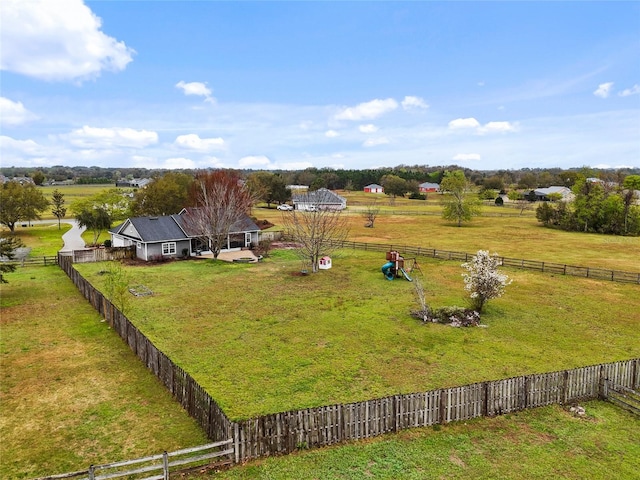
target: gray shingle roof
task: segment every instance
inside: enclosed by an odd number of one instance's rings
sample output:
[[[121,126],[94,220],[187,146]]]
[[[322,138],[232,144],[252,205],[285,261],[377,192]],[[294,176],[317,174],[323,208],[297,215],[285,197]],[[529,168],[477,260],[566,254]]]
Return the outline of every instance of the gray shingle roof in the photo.
[[[132,217],[122,224],[110,230],[115,233],[120,233],[129,221],[140,235],[142,241],[148,243],[158,242],[170,240],[176,240],[187,239],[188,237],[180,227],[172,216],[148,216],[144,217]]]
[[[331,191],[325,188],[322,188],[315,191],[310,191],[306,193],[298,195],[293,195],[292,198],[294,203],[298,202],[309,203],[317,205],[345,204],[346,200],[342,197]]]

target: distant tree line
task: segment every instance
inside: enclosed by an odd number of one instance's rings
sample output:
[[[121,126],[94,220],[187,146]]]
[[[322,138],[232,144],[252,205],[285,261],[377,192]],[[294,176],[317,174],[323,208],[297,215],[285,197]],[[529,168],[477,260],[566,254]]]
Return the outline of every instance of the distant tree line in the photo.
[[[461,170],[472,185],[488,190],[501,191],[513,186],[522,189],[530,189],[554,185],[572,187],[578,177],[596,177],[606,182],[621,183],[626,176],[640,173],[640,169],[592,170],[583,168],[573,169],[550,168],[546,169],[492,170],[477,170],[451,165],[446,166],[401,165],[374,169],[352,169],[312,168],[296,171],[277,170],[267,172],[278,176],[285,185],[307,185],[312,189],[325,188],[332,189],[361,190],[367,185],[374,183],[381,183],[385,177],[391,178],[396,177],[406,181],[409,187],[404,193],[411,193],[420,182],[440,183],[446,171]],[[108,183],[136,178],[152,178],[159,177],[169,172],[179,173],[194,177],[198,172],[194,170],[171,170],[136,168],[76,167],[55,166],[34,168],[18,167],[1,167],[0,173],[9,178],[18,177],[31,177],[37,185],[52,182],[72,182],[81,184]],[[260,171],[243,170],[238,172],[244,179]]]
[[[640,235],[640,175],[628,175],[620,184],[597,181],[579,176],[572,188],[575,198],[572,202],[543,202],[536,208],[536,218],[546,226],[558,228],[569,231],[578,231],[619,235]]]

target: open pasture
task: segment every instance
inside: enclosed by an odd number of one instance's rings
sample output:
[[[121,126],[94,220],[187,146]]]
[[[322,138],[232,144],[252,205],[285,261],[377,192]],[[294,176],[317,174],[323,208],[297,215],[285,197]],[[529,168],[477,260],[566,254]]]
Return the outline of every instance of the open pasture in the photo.
[[[350,229],[349,240],[393,245],[399,248],[405,245],[473,253],[481,249],[504,256],[572,265],[595,267],[623,271],[640,272],[640,237],[626,237],[563,231],[544,227],[531,215],[498,217],[480,216],[459,228],[439,215],[414,215],[382,214],[377,217],[373,228],[366,228],[363,216],[346,208]],[[282,224],[282,216],[289,213],[257,208],[251,213],[259,219],[267,219],[278,226]],[[499,207],[483,207],[483,211],[495,212]],[[406,210],[401,207],[394,207],[400,211]]]
[[[212,395],[232,420],[305,407],[362,400],[398,393],[408,393],[530,373],[543,372],[629,358],[640,355],[638,286],[513,270],[507,271],[514,281],[503,298],[489,302],[483,321],[489,328],[456,329],[438,324],[423,324],[409,315],[416,306],[412,284],[400,279],[390,282],[379,273],[385,257],[379,253],[343,250],[334,256],[334,268],[314,275],[299,277],[300,264],[291,251],[277,250],[261,264],[243,265],[209,261],[187,261],[126,267],[132,284],[143,284],[154,292],[154,296],[134,299],[127,315],[135,325]],[[431,306],[465,305],[461,268],[456,262],[428,260],[420,262],[421,275]],[[105,265],[84,263],[76,268],[99,289],[106,276],[99,273]]]
[[[194,422],[163,387],[83,298],[63,272],[55,266],[42,267],[24,267],[8,275],[9,284],[0,286],[0,351],[2,366],[0,370],[0,428],[2,435],[0,446],[0,479],[32,478],[85,468],[89,465],[142,456],[206,443],[206,437]]]

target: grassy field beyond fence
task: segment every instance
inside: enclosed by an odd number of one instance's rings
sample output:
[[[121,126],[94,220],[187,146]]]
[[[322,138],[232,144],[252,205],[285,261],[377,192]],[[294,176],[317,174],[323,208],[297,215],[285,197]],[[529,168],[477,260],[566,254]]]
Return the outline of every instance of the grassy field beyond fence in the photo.
[[[154,292],[154,296],[132,299],[127,316],[155,345],[203,386],[233,420],[262,414],[474,383],[481,381],[570,368],[636,357],[640,352],[637,286],[511,270],[512,283],[503,298],[490,302],[482,320],[489,328],[458,329],[436,324],[423,324],[410,316],[410,310],[415,307],[413,284],[402,280],[386,281],[379,270],[385,259],[378,253],[345,250],[334,256],[333,269],[304,277],[295,275],[300,266],[289,251],[276,251],[265,262],[251,266],[208,261],[193,261],[126,267],[132,284],[143,284]],[[456,263],[433,260],[421,262],[422,279],[433,307],[464,304],[461,270]],[[76,265],[84,277],[99,288],[104,282],[100,264]]]

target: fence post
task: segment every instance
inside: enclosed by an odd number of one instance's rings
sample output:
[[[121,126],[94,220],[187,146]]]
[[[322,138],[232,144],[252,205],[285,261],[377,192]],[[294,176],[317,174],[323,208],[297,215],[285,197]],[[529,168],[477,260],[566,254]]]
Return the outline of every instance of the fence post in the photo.
[[[236,421],[233,425],[234,435],[234,450],[235,462],[236,464],[240,463],[240,458],[239,437],[239,425]]]
[[[89,480],[95,480],[95,476],[94,467],[95,466],[91,465],[88,472],[89,474]]]
[[[163,470],[164,480],[169,480],[169,470],[168,459],[168,455],[166,451],[164,451],[163,454]]]

